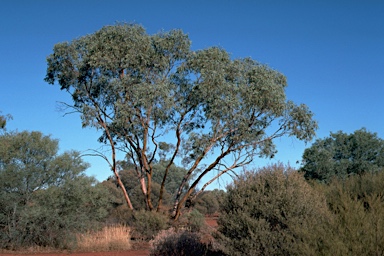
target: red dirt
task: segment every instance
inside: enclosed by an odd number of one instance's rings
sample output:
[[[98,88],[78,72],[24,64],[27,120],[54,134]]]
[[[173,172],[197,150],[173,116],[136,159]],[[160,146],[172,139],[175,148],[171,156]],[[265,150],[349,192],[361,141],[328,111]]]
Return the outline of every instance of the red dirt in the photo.
[[[39,256],[62,256],[66,255],[77,256],[148,256],[149,254],[149,250],[128,250],[130,251],[112,252],[92,252],[78,253],[80,252],[72,253],[40,253],[34,254],[36,253],[20,254],[4,254],[0,253],[1,256],[24,256],[28,255]]]
[[[39,256],[64,256],[68,255],[73,256],[148,256],[150,252],[148,242],[143,244],[138,244],[134,245],[134,249],[127,251],[104,252],[61,252],[33,253],[29,252],[23,253],[1,253],[0,251],[0,256],[24,256],[28,255]],[[211,217],[206,217],[205,221],[210,227],[217,228],[217,216],[213,216]]]
[[[31,251],[25,252],[10,252],[4,253],[0,252],[0,256],[27,256],[31,255],[36,256],[69,256],[67,255],[74,256],[148,256],[150,252],[149,246],[149,242],[133,242],[132,245],[133,248],[131,250],[123,251],[101,252],[66,252],[68,251],[60,252],[29,252]]]
[[[216,216],[209,216],[205,218],[205,220],[208,225],[209,226],[215,228],[216,228],[218,224],[217,225],[217,221],[218,217]]]

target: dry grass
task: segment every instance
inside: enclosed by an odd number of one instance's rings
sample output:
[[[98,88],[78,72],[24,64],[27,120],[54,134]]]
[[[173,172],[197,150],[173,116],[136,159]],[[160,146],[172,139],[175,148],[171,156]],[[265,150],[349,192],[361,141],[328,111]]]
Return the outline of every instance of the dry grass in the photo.
[[[78,250],[83,251],[101,251],[124,250],[128,250],[131,248],[130,235],[130,228],[125,226],[114,226],[104,227],[102,230],[94,232],[89,232],[77,236]]]

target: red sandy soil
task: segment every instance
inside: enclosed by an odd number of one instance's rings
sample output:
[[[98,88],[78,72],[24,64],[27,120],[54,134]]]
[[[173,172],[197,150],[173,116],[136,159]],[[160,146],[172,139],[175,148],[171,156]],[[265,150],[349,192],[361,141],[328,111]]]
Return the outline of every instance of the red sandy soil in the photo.
[[[28,255],[39,256],[63,256],[67,255],[74,256],[148,256],[149,254],[149,250],[128,250],[130,251],[112,252],[96,252],[76,253],[41,253],[37,254],[33,253],[23,254],[0,254],[0,255],[9,256],[24,256]]]
[[[28,255],[39,256],[63,256],[67,255],[74,256],[148,256],[150,252],[148,243],[134,243],[133,249],[126,251],[103,252],[61,252],[33,253],[29,252],[23,253],[18,252],[16,253],[1,253],[0,251],[0,256],[24,256]],[[211,217],[206,217],[206,223],[213,228],[217,228],[217,216]]]
[[[216,228],[218,224],[217,225],[217,221],[218,217],[216,216],[209,216],[205,218],[205,220],[208,225],[209,226],[215,228]]]
[[[42,252],[34,253],[29,252],[23,253],[0,253],[0,256],[27,256],[31,255],[36,256],[68,256],[66,255],[75,256],[148,256],[150,252],[148,246],[144,246],[143,248],[134,249],[126,251],[103,252],[52,252],[40,253]]]

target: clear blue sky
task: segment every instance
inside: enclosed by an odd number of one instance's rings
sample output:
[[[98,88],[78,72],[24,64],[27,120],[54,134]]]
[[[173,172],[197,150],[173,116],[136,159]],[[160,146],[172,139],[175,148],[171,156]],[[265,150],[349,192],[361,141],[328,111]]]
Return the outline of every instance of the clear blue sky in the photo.
[[[286,75],[288,79],[287,97],[297,103],[305,103],[310,107],[319,123],[318,139],[340,130],[349,133],[364,127],[384,138],[384,1],[340,1],[336,0],[314,1],[251,1],[205,1],[166,1],[67,0],[63,1],[39,0],[1,0],[0,5],[0,107],[2,114],[11,114],[15,119],[8,124],[8,130],[37,130],[60,140],[61,151],[72,149],[82,151],[100,146],[96,141],[98,136],[94,130],[82,129],[79,117],[75,115],[65,116],[57,110],[57,101],[70,102],[70,98],[56,86],[49,85],[43,81],[46,70],[46,58],[52,51],[54,44],[92,33],[106,25],[112,25],[116,22],[135,22],[143,25],[149,33],[178,28],[189,34],[194,50],[213,46],[221,46],[232,54],[233,58],[250,57],[268,65]],[[275,159],[294,165],[301,157],[304,149],[309,146],[290,138],[277,140],[279,152]],[[87,172],[101,180],[112,174],[102,159],[84,158],[93,165]],[[254,165],[265,165],[265,161],[256,159]]]

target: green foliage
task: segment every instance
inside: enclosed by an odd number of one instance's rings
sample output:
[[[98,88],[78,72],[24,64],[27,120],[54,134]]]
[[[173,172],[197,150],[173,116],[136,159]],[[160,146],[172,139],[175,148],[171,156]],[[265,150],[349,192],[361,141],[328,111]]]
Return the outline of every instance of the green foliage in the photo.
[[[175,196],[187,170],[183,167],[172,164],[169,169],[167,176],[167,179],[165,183],[165,189],[170,195]],[[166,167],[169,162],[170,161],[164,160],[162,160],[157,163],[153,165],[153,171],[154,169],[153,178],[152,176],[153,181],[159,184],[161,184],[165,173]],[[184,189],[188,187],[189,186],[188,182],[187,182]]]
[[[342,132],[333,133],[327,138],[317,140],[312,146],[304,151],[303,158],[303,165],[300,171],[304,172],[306,179],[313,179],[322,182],[329,182],[334,178],[339,178],[344,179],[349,176],[354,175],[360,175],[367,172],[378,172],[384,165],[384,140],[378,138],[377,134],[369,132],[365,129],[360,129],[351,134],[347,134]]]
[[[255,171],[246,171],[227,188],[227,196],[224,200],[218,222],[218,240],[226,247],[228,255],[327,255],[331,233],[327,231],[332,223],[331,215],[327,208],[324,196],[313,189],[298,172],[280,164],[271,166]]]
[[[192,232],[198,232],[206,225],[204,215],[199,212],[198,210],[194,209],[193,210],[184,215],[181,219],[180,217],[180,223],[183,223],[183,226],[188,230]]]
[[[76,247],[76,234],[97,228],[104,219],[107,213],[106,209],[106,204],[104,200],[105,190],[94,187],[95,182],[91,179],[87,177],[76,177],[74,180],[66,182],[63,186],[57,187],[51,187],[46,190],[40,191],[27,206],[18,205],[18,210],[12,217],[13,223],[2,238],[6,247],[13,248],[33,246],[52,247],[62,249],[69,248],[71,249]]]
[[[160,213],[142,210],[133,212],[133,215],[131,219],[127,220],[127,225],[132,228],[132,237],[137,239],[148,240],[152,239],[162,230],[166,229],[168,226],[168,222],[169,218],[165,215]]]
[[[4,129],[6,125],[6,121],[4,117],[2,116],[0,116],[0,129]]]
[[[75,233],[84,231],[88,229],[95,228],[97,223],[103,220],[107,213],[106,190],[96,184],[95,179],[84,176],[84,172],[88,165],[81,160],[78,152],[66,152],[61,155],[57,155],[58,147],[58,142],[48,136],[44,136],[39,132],[12,132],[0,136],[0,232],[1,247],[12,249],[31,246],[46,246],[60,248],[66,248],[75,246]]]
[[[133,204],[137,210],[146,209],[145,197],[142,191],[141,186],[139,182],[139,177],[138,172],[134,169],[136,168],[133,164],[128,161],[119,161],[119,167],[122,171],[119,171],[119,176],[127,191]],[[183,178],[186,171],[185,168],[180,167],[172,164],[169,169],[166,181],[164,186],[165,190],[163,194],[163,208],[169,208],[171,205],[171,198],[175,196],[178,188],[178,184],[181,183]],[[153,173],[151,185],[152,193],[152,197],[154,200],[154,206],[157,207],[157,199],[159,198],[160,186],[162,182],[166,167],[169,162],[170,161],[162,160],[153,165]],[[111,183],[112,186],[118,187],[118,183],[114,177],[109,177],[107,182]],[[117,195],[115,190],[111,190],[111,193]],[[117,192],[119,197],[123,198],[122,194]]]
[[[308,141],[312,139],[318,124],[312,119],[313,113],[304,105],[296,105],[285,98],[286,78],[282,74],[249,58],[232,60],[226,51],[217,47],[194,51],[190,49],[191,42],[186,34],[179,30],[174,30],[148,35],[142,26],[131,24],[118,24],[114,26],[107,26],[94,33],[68,42],[56,44],[51,55],[47,59],[48,66],[45,80],[52,85],[57,81],[61,89],[70,93],[73,99],[73,107],[81,114],[82,125],[93,127],[105,131],[99,141],[124,150],[135,164],[140,178],[146,177],[149,181],[156,170],[152,168],[159,158],[184,163],[186,168],[182,180],[170,188],[169,194],[177,187],[174,205],[176,212],[180,212],[181,207],[205,175],[215,169],[219,169],[219,176],[230,170],[246,165],[255,157],[272,157],[276,151],[273,140],[285,135]],[[210,153],[214,154],[212,164],[201,161]],[[148,196],[147,206],[152,207]],[[188,190],[184,193],[185,187],[189,183]]]
[[[384,212],[384,199],[383,195],[384,179],[384,172],[377,173],[367,173],[360,176],[352,176],[344,180],[334,180],[328,185],[318,186],[326,196],[329,207],[335,217],[335,221],[331,228],[333,233],[336,234],[332,242],[332,255],[384,255],[384,224],[383,220]]]
[[[100,185],[109,191],[109,203],[108,216],[106,220],[109,224],[117,225],[121,224],[129,226],[132,230],[131,235],[133,239],[146,240],[152,239],[158,232],[167,228],[168,226],[169,216],[161,212],[149,211],[145,211],[145,205],[143,197],[139,187],[133,190],[137,194],[131,194],[132,201],[141,206],[138,210],[131,211],[124,202],[123,196],[121,191],[113,181],[109,180],[104,182]]]
[[[193,207],[203,214],[211,215],[218,212],[220,206],[223,201],[225,196],[225,191],[216,189],[212,191],[205,191],[200,194],[199,194],[194,203]]]

